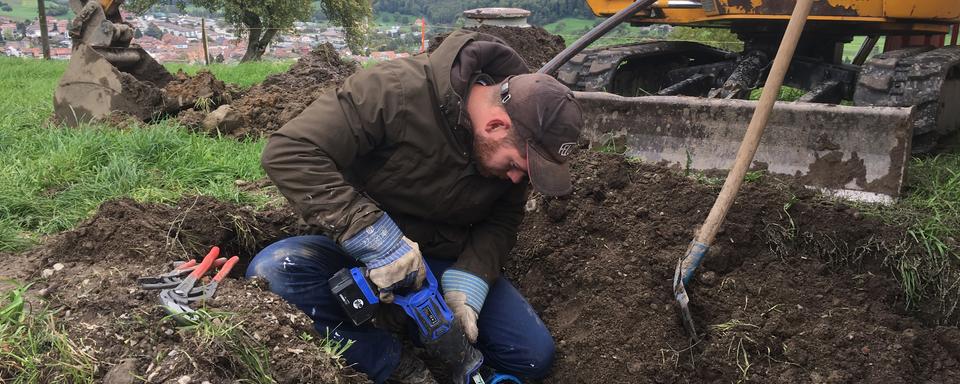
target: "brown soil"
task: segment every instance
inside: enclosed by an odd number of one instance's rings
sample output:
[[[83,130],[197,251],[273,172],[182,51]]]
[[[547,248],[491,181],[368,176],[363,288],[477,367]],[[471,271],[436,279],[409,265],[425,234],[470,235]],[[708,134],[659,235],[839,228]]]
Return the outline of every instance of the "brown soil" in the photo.
[[[51,237],[40,247],[24,253],[5,256],[10,262],[0,269],[0,276],[35,282],[30,291],[58,311],[57,320],[74,341],[80,343],[98,362],[97,378],[106,382],[129,382],[136,377],[155,383],[174,383],[187,375],[195,382],[228,383],[248,378],[236,346],[222,339],[206,344],[191,331],[177,328],[159,305],[157,292],[138,289],[137,276],[154,275],[169,270],[173,261],[204,256],[211,245],[220,245],[223,255],[239,255],[242,259],[231,275],[241,276],[251,256],[267,244],[299,232],[293,213],[286,209],[276,209],[260,212],[202,197],[185,198],[175,206],[141,204],[126,199],[104,203],[95,216],[73,230]],[[227,279],[220,286],[214,299],[205,305],[208,310],[235,313],[234,321],[242,325],[254,342],[269,352],[269,372],[279,383],[366,383],[365,376],[343,368],[320,351],[317,343],[305,341],[303,336],[314,332],[309,318],[265,289],[262,282]],[[0,369],[0,381],[9,378]]]
[[[177,73],[174,80],[168,83],[164,88],[164,102],[167,113],[175,114],[182,110],[196,107],[198,103],[205,104],[200,106],[213,110],[222,104],[229,104],[232,100],[225,84],[208,71],[202,70],[192,77],[181,71]]]
[[[887,383],[950,382],[960,375],[960,331],[956,326],[936,326],[931,317],[905,312],[898,284],[881,260],[892,252],[905,252],[902,229],[885,225],[842,204],[823,202],[807,191],[767,180],[746,184],[693,284],[689,288],[693,314],[702,336],[700,343],[691,347],[674,310],[671,281],[676,262],[712,204],[719,187],[694,182],[671,170],[628,162],[616,156],[586,153],[574,161],[575,193],[564,199],[533,198],[508,273],[549,326],[559,346],[552,376],[545,383],[735,382],[740,381],[795,383],[883,382]],[[234,381],[244,376],[227,345],[200,346],[189,331],[177,330],[157,304],[156,292],[138,290],[134,279],[168,270],[171,261],[203,256],[210,245],[219,245],[225,254],[242,256],[235,275],[256,251],[279,238],[302,232],[288,207],[259,212],[206,198],[186,198],[173,207],[121,200],[105,203],[94,217],[73,230],[51,237],[34,250],[5,257],[0,276],[35,282],[30,291],[54,307],[71,338],[83,342],[100,362],[98,379],[118,365],[154,382],[172,382],[185,375],[215,383]],[[312,329],[307,318],[255,282],[227,279],[208,307],[237,313],[237,318],[271,353],[271,372],[282,382],[362,382],[361,378],[318,355],[317,346],[298,337]],[[43,270],[64,263],[64,268],[43,279]],[[257,181],[240,186],[258,189],[267,182]]]
[[[483,25],[474,30],[499,37],[517,52],[523,58],[531,72],[536,71],[565,48],[564,40],[561,36],[551,34],[541,27],[533,26],[525,28],[517,27],[503,27]],[[434,48],[438,47],[446,35],[441,35],[433,39],[429,45]]]
[[[693,315],[703,339],[691,347],[673,304],[672,279],[677,261],[711,208],[719,187],[702,185],[654,166],[631,163],[617,156],[586,154],[574,163],[576,183],[573,195],[565,199],[537,199],[537,209],[527,214],[509,273],[542,316],[558,342],[558,356],[550,383],[727,382],[748,381],[788,383],[882,382],[886,383],[953,382],[960,376],[960,330],[954,326],[937,326],[905,311],[899,286],[881,261],[899,246],[903,249],[904,232],[864,216],[849,207],[817,200],[810,192],[788,186],[763,183],[745,185],[689,291]]]
[[[153,83],[139,80],[131,74],[123,72],[119,72],[119,77],[123,91],[122,97],[129,101],[126,112],[131,115],[142,121],[146,121],[156,117],[162,112],[164,102],[162,90],[156,87]]]
[[[231,105],[236,114],[234,118],[240,122],[228,130],[221,130],[221,134],[240,138],[266,136],[278,129],[305,109],[323,90],[340,85],[346,78],[358,70],[355,63],[342,60],[331,44],[324,44],[300,58],[287,72],[268,76],[263,83],[254,86],[241,97],[237,98]]]

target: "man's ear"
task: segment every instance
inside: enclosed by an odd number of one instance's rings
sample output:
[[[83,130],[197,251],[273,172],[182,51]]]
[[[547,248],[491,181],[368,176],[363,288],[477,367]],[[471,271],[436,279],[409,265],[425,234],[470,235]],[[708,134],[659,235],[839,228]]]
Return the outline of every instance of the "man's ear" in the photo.
[[[511,128],[509,120],[507,120],[500,118],[493,118],[488,120],[485,126],[484,125],[483,133],[494,139],[504,136],[508,133]]]

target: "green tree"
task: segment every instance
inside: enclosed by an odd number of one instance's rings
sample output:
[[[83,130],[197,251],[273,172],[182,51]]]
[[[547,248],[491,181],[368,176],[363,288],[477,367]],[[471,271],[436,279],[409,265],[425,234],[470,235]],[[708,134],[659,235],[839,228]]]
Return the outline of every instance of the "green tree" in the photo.
[[[149,23],[146,30],[143,34],[157,39],[162,39],[163,32],[162,31],[157,25],[153,23]]]
[[[281,31],[292,29],[294,21],[309,21],[313,14],[313,6],[311,0],[264,0],[260,1],[238,0],[176,0],[177,6],[183,9],[189,4],[203,8],[213,13],[222,14],[226,22],[232,25],[240,36],[246,35],[248,43],[242,62],[259,60],[268,46]],[[347,42],[353,50],[357,50],[362,47],[366,37],[369,20],[372,14],[370,0],[322,0],[319,5],[324,14],[335,24],[344,28],[347,35]],[[131,9],[140,14],[153,6],[161,3],[165,0],[132,0],[129,4]]]

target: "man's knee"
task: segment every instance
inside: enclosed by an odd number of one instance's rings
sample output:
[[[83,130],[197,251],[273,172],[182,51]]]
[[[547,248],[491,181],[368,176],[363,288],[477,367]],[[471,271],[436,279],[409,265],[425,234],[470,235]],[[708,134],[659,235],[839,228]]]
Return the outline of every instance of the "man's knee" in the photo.
[[[555,355],[555,346],[552,339],[548,338],[545,342],[534,345],[529,354],[523,367],[517,367],[517,372],[524,377],[534,379],[541,379],[548,375],[551,369]]]
[[[497,350],[489,350],[487,355],[491,358],[491,362],[494,367],[524,378],[541,379],[549,374],[555,355],[555,345],[552,338],[547,330],[543,329],[542,335],[527,335],[532,337],[525,341],[522,346],[512,345],[505,343],[498,346]]]
[[[283,271],[295,265],[298,257],[302,252],[296,248],[282,243],[287,240],[282,240],[279,242],[275,243],[260,251],[253,259],[247,267],[246,274],[246,278],[260,277],[270,281],[276,280],[281,275]]]
[[[309,277],[330,274],[344,266],[345,258],[337,245],[331,240],[324,236],[313,235],[287,238],[271,244],[258,253],[247,267],[246,274],[247,278],[258,277],[266,279],[272,285],[276,283],[284,283]]]

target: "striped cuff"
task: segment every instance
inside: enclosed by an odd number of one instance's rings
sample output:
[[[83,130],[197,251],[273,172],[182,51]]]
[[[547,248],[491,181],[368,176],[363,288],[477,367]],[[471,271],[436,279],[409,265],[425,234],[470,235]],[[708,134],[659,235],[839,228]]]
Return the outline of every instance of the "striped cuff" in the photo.
[[[399,228],[385,212],[375,223],[360,231],[342,244],[344,251],[356,259],[362,262],[370,269],[378,268],[391,263],[412,250],[412,247],[402,240],[403,235]]]
[[[454,291],[465,292],[467,299],[467,304],[479,314],[489,290],[489,285],[482,279],[472,274],[450,268],[445,271],[441,278],[441,283],[445,292]]]

